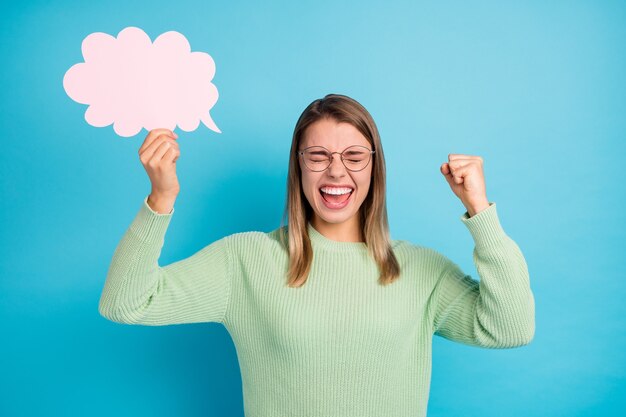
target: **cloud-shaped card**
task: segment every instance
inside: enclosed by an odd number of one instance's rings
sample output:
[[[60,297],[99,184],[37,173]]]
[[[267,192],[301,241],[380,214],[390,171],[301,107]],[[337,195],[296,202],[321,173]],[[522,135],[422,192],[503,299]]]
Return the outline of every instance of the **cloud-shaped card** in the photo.
[[[89,105],[85,113],[85,120],[92,126],[103,127],[113,124],[114,132],[123,137],[135,136],[142,129],[167,128],[173,131],[177,125],[184,131],[192,131],[198,128],[200,121],[213,131],[222,133],[208,113],[218,100],[217,87],[211,82],[215,73],[215,62],[209,54],[202,52],[191,52],[190,44],[183,34],[173,31],[166,32],[157,37],[153,43],[144,31],[135,27],[128,27],[119,32],[117,38],[102,32],[91,33],[82,41],[82,52],[85,62],[73,65],[65,74],[63,84],[66,93],[76,102]]]

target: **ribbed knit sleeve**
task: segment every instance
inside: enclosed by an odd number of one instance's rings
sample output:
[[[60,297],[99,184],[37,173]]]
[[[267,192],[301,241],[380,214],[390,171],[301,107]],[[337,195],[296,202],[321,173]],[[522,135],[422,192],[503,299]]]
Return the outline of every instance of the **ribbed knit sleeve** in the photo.
[[[528,344],[533,339],[535,328],[534,299],[530,286],[528,268],[520,248],[503,230],[498,219],[495,202],[488,207],[470,218],[467,212],[461,216],[461,220],[469,230],[474,240],[473,260],[480,277],[480,282],[465,274],[455,263],[444,257],[444,264],[432,295],[435,305],[434,330],[435,334],[465,344],[490,348],[511,348]]]
[[[102,316],[119,323],[151,325],[160,325],[203,322],[223,322],[224,317],[230,294],[231,282],[231,271],[228,238],[223,238],[209,245],[187,258],[165,266],[159,266],[158,261],[164,241],[164,237],[174,211],[167,214],[160,214],[152,210],[147,203],[146,197],[137,215],[123,236],[114,253],[100,299],[99,311]]]

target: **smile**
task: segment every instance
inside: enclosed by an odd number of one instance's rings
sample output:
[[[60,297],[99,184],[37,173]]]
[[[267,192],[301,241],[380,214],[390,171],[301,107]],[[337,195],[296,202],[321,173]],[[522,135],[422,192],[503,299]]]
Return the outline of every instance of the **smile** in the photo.
[[[349,188],[336,188],[322,187],[319,191],[322,198],[323,203],[327,208],[336,210],[341,209],[348,205],[354,190]]]

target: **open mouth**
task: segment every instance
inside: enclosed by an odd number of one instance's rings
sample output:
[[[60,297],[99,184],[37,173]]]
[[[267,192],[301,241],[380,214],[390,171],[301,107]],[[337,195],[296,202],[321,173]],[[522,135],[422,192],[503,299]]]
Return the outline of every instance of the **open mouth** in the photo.
[[[354,191],[354,189],[352,189],[348,192],[341,193],[341,191],[333,193],[324,192],[320,187],[319,192],[325,202],[332,207],[342,207],[350,198]]]

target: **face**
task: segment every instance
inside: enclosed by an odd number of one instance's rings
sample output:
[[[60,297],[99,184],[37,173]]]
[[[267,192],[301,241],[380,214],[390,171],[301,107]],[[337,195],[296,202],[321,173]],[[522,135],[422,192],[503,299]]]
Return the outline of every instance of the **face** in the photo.
[[[318,230],[339,226],[343,227],[344,233],[348,229],[358,234],[359,226],[359,209],[366,197],[370,187],[372,172],[373,156],[365,168],[356,172],[348,170],[342,162],[339,154],[333,154],[332,162],[326,170],[319,172],[312,171],[304,164],[303,157],[299,157],[299,162],[302,174],[302,185],[303,191],[314,212],[313,226]],[[300,151],[311,146],[322,146],[331,152],[341,152],[352,145],[360,145],[372,150],[372,147],[367,139],[351,124],[325,118],[312,123],[303,134],[299,148]],[[352,190],[346,204],[336,204],[327,202],[321,189],[327,187],[337,186],[351,188]],[[330,196],[329,201],[337,197]]]

